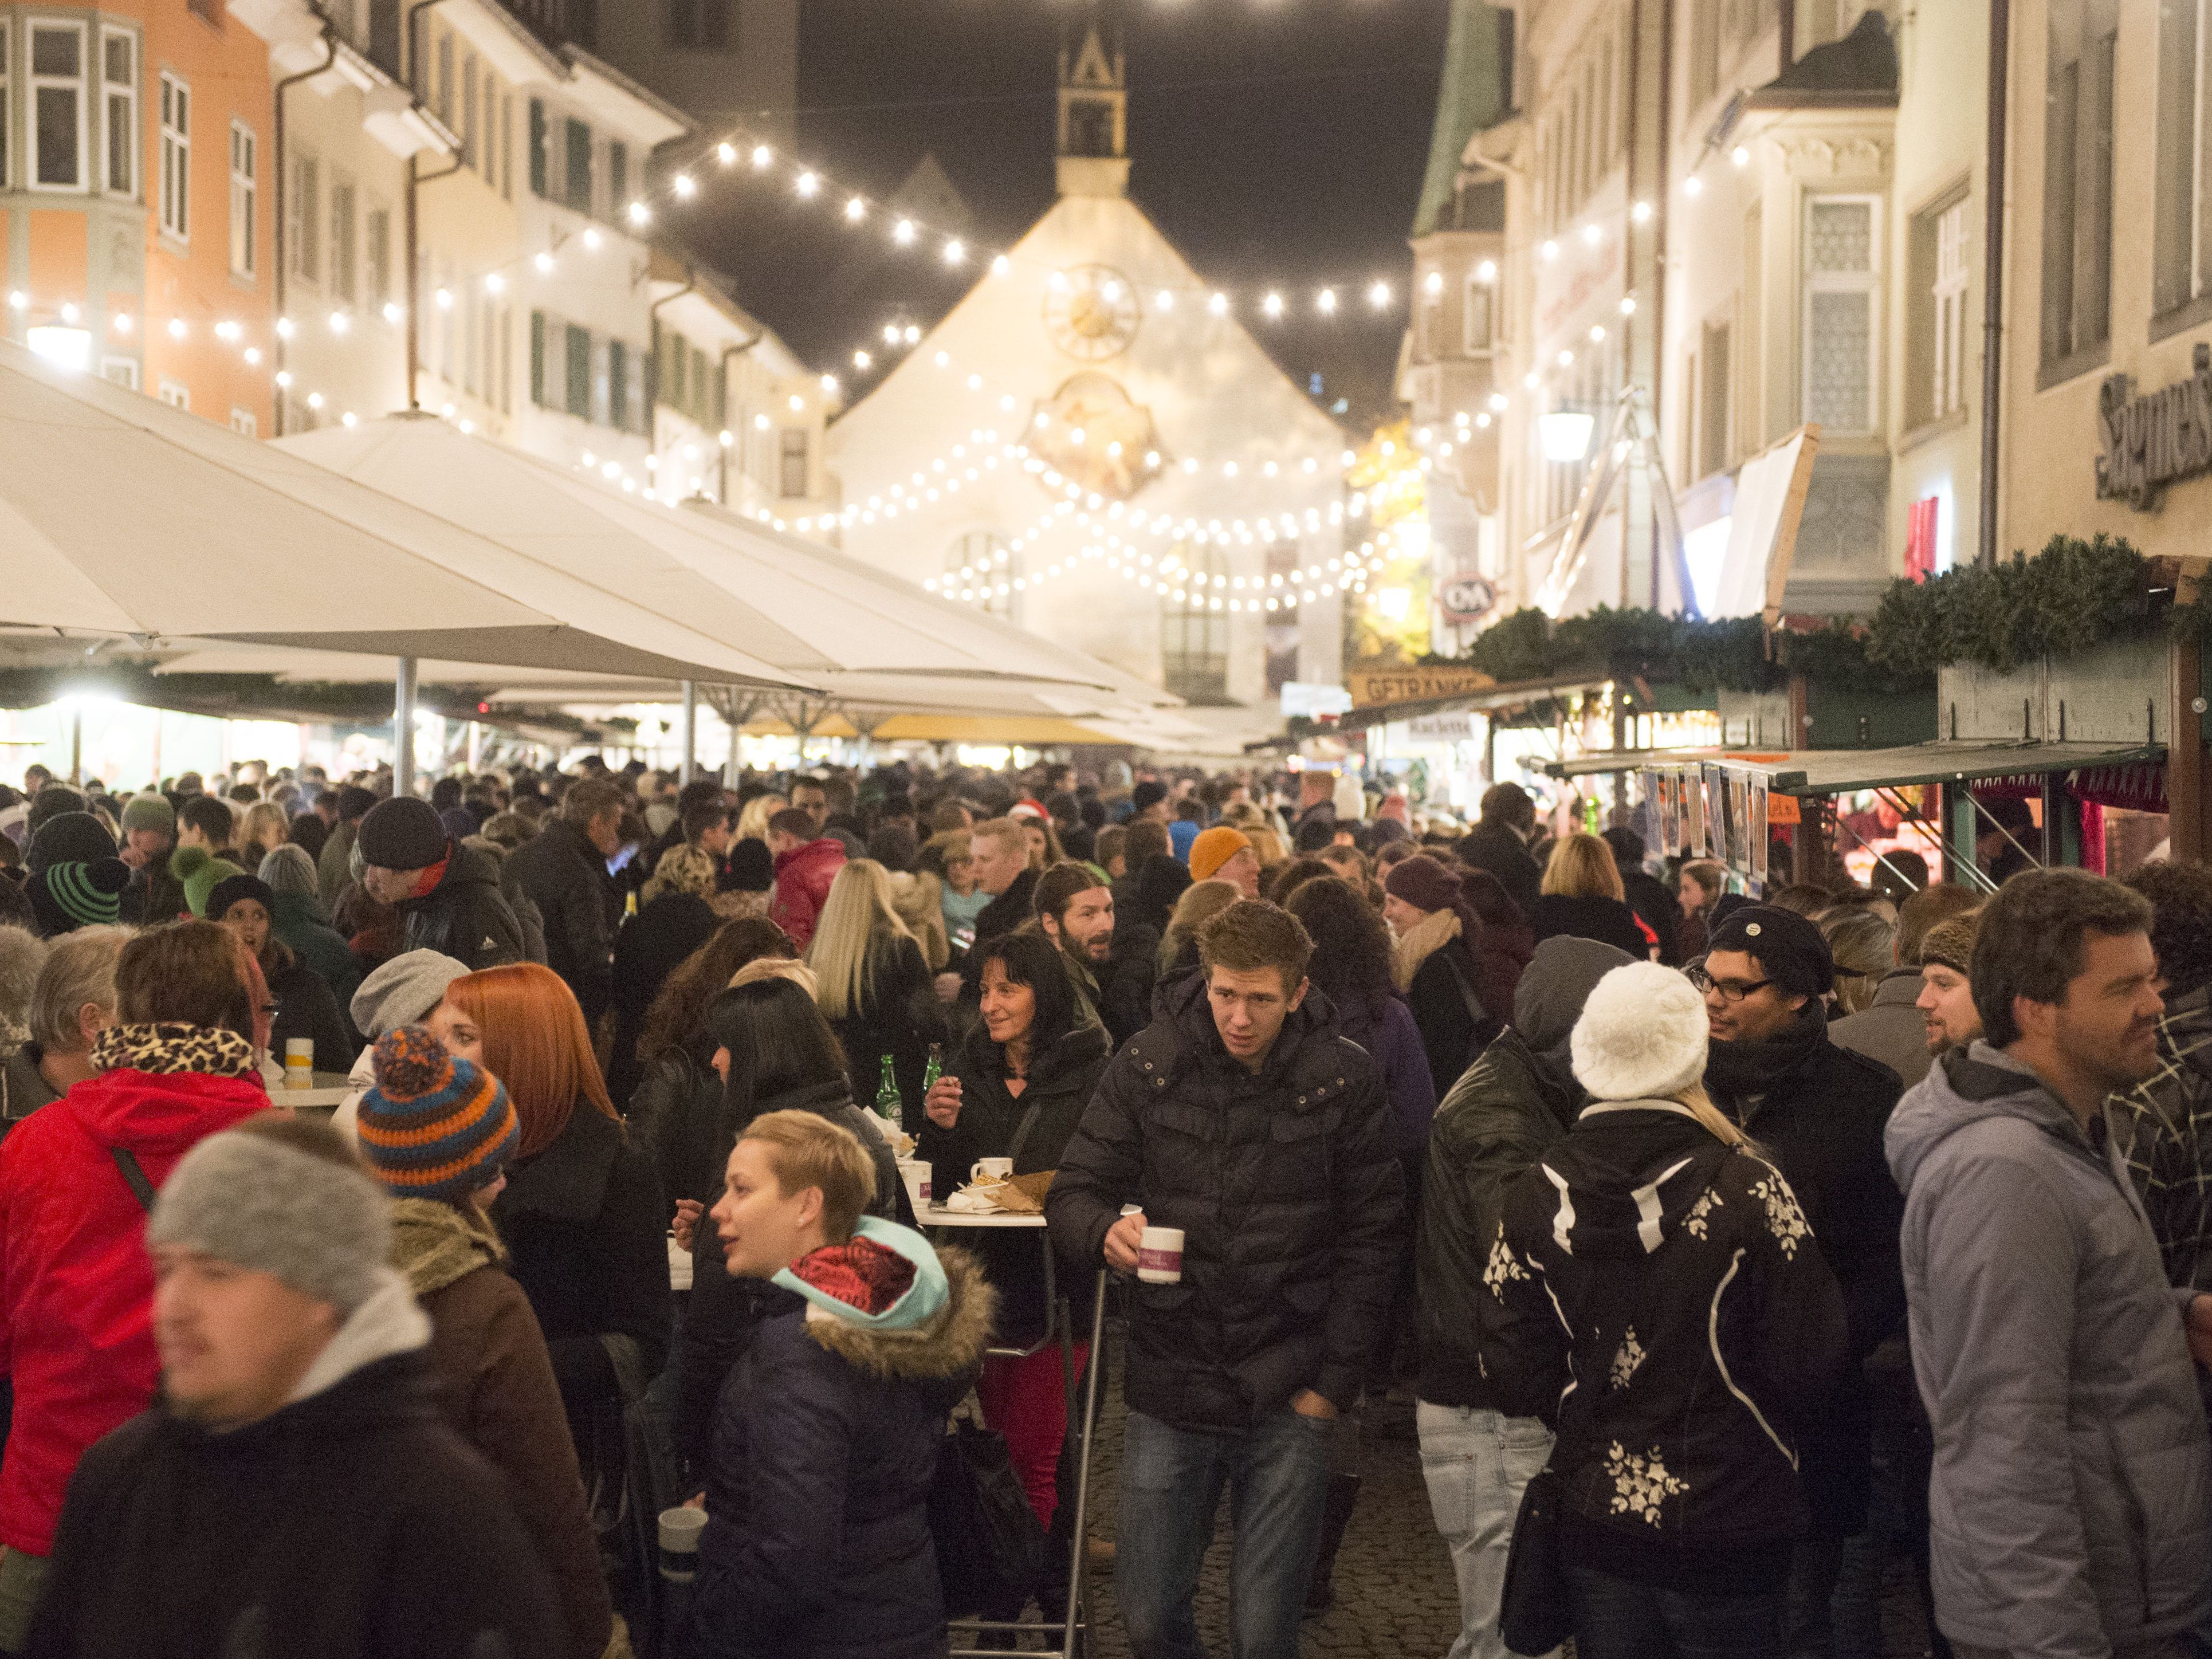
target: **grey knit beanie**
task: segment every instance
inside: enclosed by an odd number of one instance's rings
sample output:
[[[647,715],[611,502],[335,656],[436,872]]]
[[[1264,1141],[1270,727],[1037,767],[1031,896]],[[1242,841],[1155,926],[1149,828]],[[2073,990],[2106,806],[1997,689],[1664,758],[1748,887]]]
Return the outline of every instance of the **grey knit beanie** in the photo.
[[[465,963],[434,950],[422,949],[402,952],[376,968],[363,980],[350,1000],[349,1010],[356,1028],[373,1042],[396,1028],[424,1021],[442,1000],[448,986],[471,971]]]
[[[246,1269],[263,1271],[348,1317],[377,1290],[392,1245],[388,1199],[365,1171],[347,1169],[261,1134],[233,1130],[204,1139],[180,1161],[158,1194],[145,1231],[149,1243],[181,1246]]]

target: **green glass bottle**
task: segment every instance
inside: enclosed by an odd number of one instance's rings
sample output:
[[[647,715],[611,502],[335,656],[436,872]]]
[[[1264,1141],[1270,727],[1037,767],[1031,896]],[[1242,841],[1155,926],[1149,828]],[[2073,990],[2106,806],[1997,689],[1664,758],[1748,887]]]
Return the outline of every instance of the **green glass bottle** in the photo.
[[[893,1057],[887,1053],[881,1060],[879,1088],[874,1103],[874,1110],[894,1128],[902,1127],[902,1097],[896,1078]]]
[[[944,1076],[943,1056],[943,1044],[933,1043],[929,1049],[923,1085],[925,1095]]]

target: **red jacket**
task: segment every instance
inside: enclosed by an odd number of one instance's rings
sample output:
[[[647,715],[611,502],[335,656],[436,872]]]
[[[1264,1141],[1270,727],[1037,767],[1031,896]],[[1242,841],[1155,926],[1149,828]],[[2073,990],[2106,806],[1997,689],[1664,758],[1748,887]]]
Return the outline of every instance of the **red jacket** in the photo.
[[[14,1383],[14,1413],[0,1468],[0,1543],[40,1557],[49,1554],[66,1486],[83,1451],[152,1403],[160,1370],[150,1311],[155,1282],[143,1240],[145,1213],[111,1154],[117,1145],[131,1152],[156,1188],[196,1142],[270,1107],[259,1079],[114,1069],[96,1074],[23,1121],[0,1146],[0,1364]]]
[[[785,930],[800,952],[805,951],[836,874],[848,860],[843,844],[834,838],[823,838],[781,854],[775,859],[775,884],[769,916]]]

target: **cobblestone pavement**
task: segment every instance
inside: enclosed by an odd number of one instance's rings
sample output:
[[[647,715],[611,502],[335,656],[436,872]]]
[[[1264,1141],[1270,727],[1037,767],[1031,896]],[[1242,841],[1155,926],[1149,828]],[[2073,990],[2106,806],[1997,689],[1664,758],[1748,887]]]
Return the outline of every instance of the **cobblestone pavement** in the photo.
[[[1361,1441],[1362,1492],[1334,1577],[1336,1601],[1330,1612],[1306,1620],[1300,1654],[1338,1659],[1444,1659],[1459,1630],[1456,1592],[1448,1553],[1434,1527],[1422,1478],[1410,1402],[1387,1401],[1370,1406]],[[1094,1538],[1115,1536],[1123,1409],[1120,1391],[1121,1350],[1115,1340],[1094,1466],[1091,1529]],[[1224,1495],[1214,1544],[1206,1559],[1196,1607],[1200,1631],[1210,1655],[1226,1656],[1228,1522]],[[1884,1597],[1884,1659],[1918,1659],[1928,1651],[1923,1621],[1903,1568],[1893,1563]],[[1129,1659],[1109,1573],[1094,1580],[1091,1659]]]

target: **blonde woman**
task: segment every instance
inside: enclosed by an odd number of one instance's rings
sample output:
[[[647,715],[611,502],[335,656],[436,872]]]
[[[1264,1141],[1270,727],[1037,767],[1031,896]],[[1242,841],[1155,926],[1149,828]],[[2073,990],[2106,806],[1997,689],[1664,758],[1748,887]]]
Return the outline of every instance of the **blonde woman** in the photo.
[[[785,796],[775,793],[767,793],[755,797],[747,802],[739,812],[733,837],[737,842],[750,838],[766,843],[769,820],[788,804]]]
[[[1193,884],[1176,901],[1162,941],[1158,958],[1161,980],[1195,967],[1199,961],[1197,933],[1204,923],[1243,896],[1234,882],[1210,878]]]
[[[247,807],[240,828],[237,845],[240,856],[236,861],[249,873],[258,869],[262,860],[278,847],[286,844],[290,836],[290,823],[282,805],[271,801],[260,801]]]
[[[1612,945],[1638,959],[1650,959],[1658,943],[1625,901],[1625,887],[1611,848],[1597,836],[1577,831],[1559,838],[1554,844],[1541,880],[1540,896],[1529,918],[1538,941],[1560,935],[1589,939]]]
[[[867,1105],[877,1102],[885,1062],[890,1062],[901,1099],[901,1119],[910,1133],[922,1122],[923,1084],[930,1046],[945,1038],[944,1015],[923,948],[897,912],[889,873],[879,862],[866,859],[848,860],[833,880],[805,958],[818,981],[817,1001],[847,1054],[854,1098]]]

